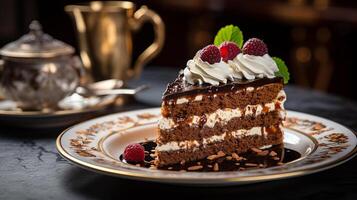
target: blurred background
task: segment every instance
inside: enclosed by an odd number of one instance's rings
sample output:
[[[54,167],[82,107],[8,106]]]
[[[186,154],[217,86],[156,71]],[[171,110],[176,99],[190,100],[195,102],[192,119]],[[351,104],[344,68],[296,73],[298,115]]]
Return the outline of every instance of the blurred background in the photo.
[[[152,66],[166,66],[170,68],[184,68],[187,60],[193,57],[197,50],[213,42],[214,37],[219,28],[227,24],[234,24],[239,26],[243,32],[245,39],[256,37],[263,39],[267,44],[271,56],[278,56],[284,59],[288,65],[292,78],[290,83],[304,87],[311,88],[357,100],[356,80],[357,56],[357,1],[338,0],[212,0],[144,0],[135,2],[137,6],[146,5],[158,13],[166,23],[166,42],[162,51],[149,65],[148,69]],[[71,19],[64,11],[64,6],[70,4],[84,2],[75,0],[0,0],[0,42],[1,46],[16,39],[28,31],[28,25],[33,19],[37,19],[42,23],[45,32],[60,40],[64,41],[78,48],[75,31]],[[134,35],[134,60],[152,41],[154,36],[151,25],[147,24],[142,30]]]

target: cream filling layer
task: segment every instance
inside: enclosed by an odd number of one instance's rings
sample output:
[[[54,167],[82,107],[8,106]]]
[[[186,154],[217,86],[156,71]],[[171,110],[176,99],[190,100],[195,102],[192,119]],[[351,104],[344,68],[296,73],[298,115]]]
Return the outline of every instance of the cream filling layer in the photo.
[[[179,98],[176,100],[176,104],[181,104],[188,103],[189,101],[189,99],[184,97],[180,98]],[[203,95],[198,95],[192,100],[195,101],[201,101],[203,99]],[[169,103],[169,105],[173,103],[171,100]]]
[[[213,129],[216,123],[220,123],[223,125],[227,124],[232,118],[240,117],[245,116],[257,116],[265,112],[269,112],[277,110],[276,103],[279,103],[279,107],[280,113],[281,118],[285,118],[286,114],[284,108],[284,103],[286,99],[286,95],[284,91],[285,90],[281,90],[275,99],[271,102],[263,105],[259,104],[255,105],[249,105],[242,109],[238,108],[234,109],[219,109],[212,113],[205,114],[206,122],[202,125]],[[175,128],[179,125],[171,118],[161,118],[159,122],[159,128],[162,130],[167,130]],[[195,126],[199,125],[201,120],[202,116],[198,116],[194,115],[191,122],[188,122],[189,126]]]
[[[156,148],[157,151],[173,151],[189,149],[197,150],[201,145],[205,146],[208,144],[219,142],[224,140],[227,134],[228,133],[224,133],[220,135],[216,135],[206,138],[204,138],[201,144],[196,140],[188,140],[179,142],[175,141],[159,145]],[[266,136],[267,133],[265,128],[259,127],[253,127],[253,128],[246,130],[248,129],[242,129],[230,132],[230,135],[237,139],[248,136]]]

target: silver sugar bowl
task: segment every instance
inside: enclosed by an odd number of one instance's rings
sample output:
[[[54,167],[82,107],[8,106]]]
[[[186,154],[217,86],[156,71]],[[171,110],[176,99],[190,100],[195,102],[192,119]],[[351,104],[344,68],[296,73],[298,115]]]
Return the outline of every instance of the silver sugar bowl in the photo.
[[[79,83],[79,73],[81,65],[78,57],[74,56],[74,48],[71,46],[53,38],[47,34],[43,33],[42,28],[38,21],[34,21],[29,25],[30,32],[17,40],[4,46],[0,51],[2,58],[3,72],[2,70],[1,84],[6,98],[16,101],[19,107],[26,110],[56,109],[59,101],[74,91]]]

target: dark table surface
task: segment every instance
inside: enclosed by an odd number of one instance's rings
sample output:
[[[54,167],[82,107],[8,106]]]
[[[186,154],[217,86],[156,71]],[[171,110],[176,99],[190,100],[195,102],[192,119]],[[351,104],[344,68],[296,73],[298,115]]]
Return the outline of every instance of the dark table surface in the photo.
[[[191,187],[134,181],[107,176],[82,169],[64,160],[57,152],[55,146],[55,139],[64,128],[48,129],[23,129],[19,123],[18,127],[7,127],[3,125],[0,128],[0,199],[127,199],[135,197],[145,197],[149,196],[156,199],[185,198],[208,199],[212,198],[223,199],[233,198],[238,199],[313,199],[357,199],[357,157],[342,165],[329,170],[314,174],[297,178],[241,186],[219,187]],[[285,108],[317,115],[330,119],[357,130],[357,103],[342,98],[287,85],[286,90],[288,97]],[[130,85],[137,85],[143,83],[150,83],[152,89],[137,96],[137,99],[121,109],[128,110],[159,106],[161,93],[165,86],[166,82],[175,77],[177,73],[165,68],[151,68],[146,69],[141,80],[131,81]]]

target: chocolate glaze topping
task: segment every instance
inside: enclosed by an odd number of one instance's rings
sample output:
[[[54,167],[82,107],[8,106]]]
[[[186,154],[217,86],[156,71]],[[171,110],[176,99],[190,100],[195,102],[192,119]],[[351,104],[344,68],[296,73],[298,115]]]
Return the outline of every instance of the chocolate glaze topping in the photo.
[[[221,84],[217,86],[211,85],[205,83],[201,85],[197,84],[193,85],[186,82],[183,78],[184,77],[183,73],[180,73],[177,78],[173,82],[169,83],[166,90],[163,95],[163,100],[173,99],[184,96],[196,95],[199,94],[214,93],[234,91],[244,88],[249,87],[258,87],[266,84],[273,83],[279,83],[283,84],[283,79],[280,77],[276,77],[271,79],[267,78],[262,78],[251,80],[241,79],[237,79],[230,81],[226,84]]]

